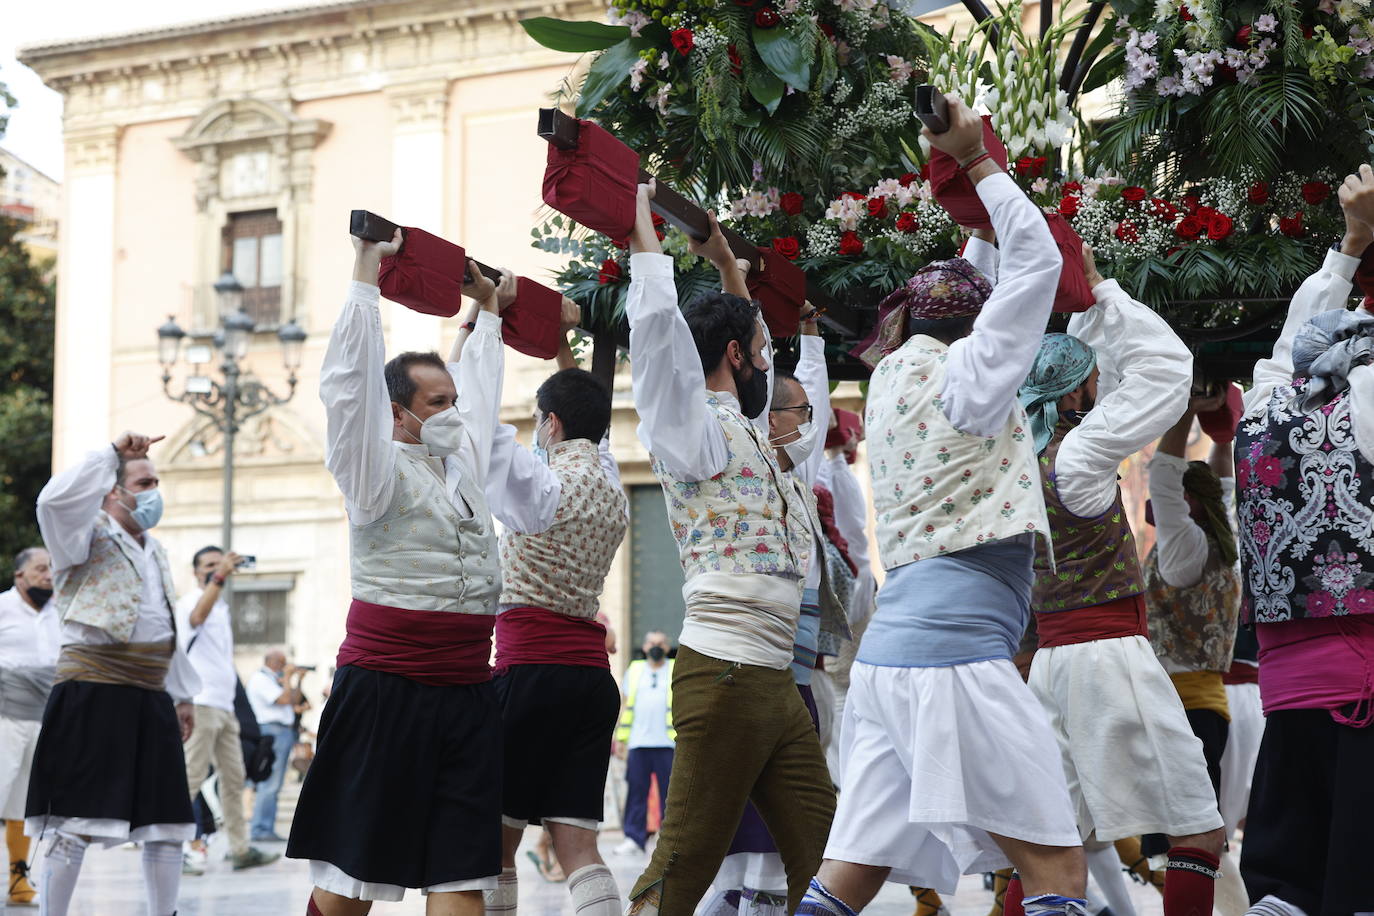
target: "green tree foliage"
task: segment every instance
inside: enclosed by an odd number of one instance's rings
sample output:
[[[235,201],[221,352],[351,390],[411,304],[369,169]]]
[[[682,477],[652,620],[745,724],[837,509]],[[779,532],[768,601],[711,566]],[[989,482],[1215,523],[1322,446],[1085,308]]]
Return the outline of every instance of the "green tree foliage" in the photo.
[[[51,475],[53,366],[54,362],[55,288],[50,276],[50,265],[36,263],[18,237],[23,225],[12,218],[0,216],[0,588],[7,588],[12,574],[12,558],[19,550],[41,542],[34,511],[37,494]],[[0,83],[0,106],[13,105],[14,101]],[[0,107],[0,137],[7,117]]]

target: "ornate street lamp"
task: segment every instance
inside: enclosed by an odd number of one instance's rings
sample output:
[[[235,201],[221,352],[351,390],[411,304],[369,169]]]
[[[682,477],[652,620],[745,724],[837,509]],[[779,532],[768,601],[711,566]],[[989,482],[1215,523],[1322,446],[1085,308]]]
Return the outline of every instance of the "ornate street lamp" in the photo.
[[[284,367],[288,373],[288,392],[283,396],[277,395],[254,377],[243,378],[240,363],[246,358],[255,324],[242,308],[243,288],[228,270],[213,286],[219,306],[220,325],[210,341],[221,358],[222,381],[201,374],[203,364],[210,361],[210,348],[201,343],[188,346],[185,354],[194,371],[179,395],[171,391],[172,369],[178,359],[182,341],[188,335],[171,317],[157,329],[159,361],[163,369],[163,390],[170,399],[187,404],[198,414],[208,419],[222,434],[224,443],[222,549],[231,549],[235,436],[244,421],[270,408],[290,402],[296,389],[306,333],[294,319],[281,326],[277,332]]]

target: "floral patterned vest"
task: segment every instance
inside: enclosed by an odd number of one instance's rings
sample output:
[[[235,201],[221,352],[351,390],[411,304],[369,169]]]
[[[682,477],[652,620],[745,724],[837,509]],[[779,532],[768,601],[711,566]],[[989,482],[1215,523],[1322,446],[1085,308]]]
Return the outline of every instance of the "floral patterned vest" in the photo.
[[[1201,580],[1193,586],[1177,588],[1168,584],[1159,571],[1157,545],[1150,551],[1145,564],[1146,597],[1150,640],[1157,657],[1171,662],[1183,670],[1226,672],[1231,664],[1240,607],[1240,578],[1236,568],[1222,563],[1216,544],[1209,537],[1208,560]]]
[[[1242,419],[1235,444],[1238,497],[1239,537],[1243,592],[1242,613],[1246,622],[1268,623],[1374,612],[1374,465],[1361,454],[1354,439],[1350,401],[1343,393],[1309,414],[1298,411],[1295,400],[1305,392],[1306,382],[1277,388],[1260,416]]]
[[[136,625],[142,603],[144,562],[113,530],[114,522],[102,510],[98,515],[92,533],[91,548],[85,563],[59,570],[54,577],[54,607],[63,623],[80,623],[103,631],[119,642],[128,642]],[[169,615],[176,604],[176,596],[165,550],[151,535],[144,535],[153,541]]]
[[[1055,568],[1051,569],[1049,558],[1038,553],[1035,560],[1036,582],[1032,597],[1032,610],[1036,613],[1066,611],[1095,606],[1142,593],[1144,586],[1136,545],[1122,502],[1119,486],[1112,506],[1099,517],[1085,519],[1071,513],[1060,500],[1055,481],[1054,469],[1058,451],[1066,435],[1077,425],[1069,419],[1061,419],[1050,442],[1039,458],[1045,505],[1053,537]]]
[[[364,602],[413,610],[495,615],[501,585],[498,546],[483,489],[466,475],[460,476],[457,489],[473,512],[471,519],[459,516],[440,477],[436,460],[396,446],[396,480],[387,514],[368,525],[351,526],[352,596]]]
[[[503,587],[499,602],[503,606],[536,607],[573,617],[589,619],[596,618],[599,597],[609,568],[627,528],[625,491],[611,482],[602,466],[597,444],[586,439],[574,439],[554,444],[549,451],[549,465],[561,483],[559,503],[552,526],[540,533],[527,535],[508,530],[501,536],[500,547]]]
[[[1035,484],[1035,459],[1024,409],[1015,404],[1000,435],[989,438],[963,433],[946,418],[941,399],[949,347],[931,337],[915,336],[880,362],[872,375],[866,413],[866,423],[880,556],[884,570],[1028,532],[1038,532],[1048,538],[1049,525]]]
[[[726,468],[708,480],[680,480],[655,457],[651,465],[663,488],[673,534],[679,545],[681,563],[687,579],[704,572],[750,573],[798,579],[804,578],[811,551],[812,534],[800,493],[784,478],[776,463],[773,449],[767,446],[757,428],[736,409],[721,402],[714,393],[707,392],[707,401],[724,431],[729,456]]]

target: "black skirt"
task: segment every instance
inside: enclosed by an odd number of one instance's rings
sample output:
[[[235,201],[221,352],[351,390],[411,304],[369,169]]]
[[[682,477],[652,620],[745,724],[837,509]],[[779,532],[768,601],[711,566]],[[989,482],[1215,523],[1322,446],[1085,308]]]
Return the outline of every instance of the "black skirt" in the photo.
[[[26,816],[126,820],[131,831],[153,824],[189,824],[194,823],[178,720],[171,698],[165,691],[153,691],[136,687],[65,680],[54,687],[47,703],[35,752],[27,799]]]
[[[1240,868],[1251,902],[1272,894],[1314,916],[1349,916],[1353,913],[1374,912],[1374,885],[1369,880],[1370,826],[1374,820],[1374,727],[1356,728],[1336,723],[1327,710],[1279,710],[1268,715],[1254,775]]]
[[[537,824],[549,816],[601,821],[604,810],[604,792],[614,731],[620,710],[620,693],[609,670],[595,667],[545,664],[515,665],[493,682],[502,708],[505,764],[502,813],[508,817]]]
[[[287,857],[328,862],[357,881],[411,888],[422,888],[501,874],[500,810],[502,751],[499,709],[491,683],[454,686],[426,685],[401,676],[346,665],[338,670],[320,722],[318,748],[301,791],[287,847]]]

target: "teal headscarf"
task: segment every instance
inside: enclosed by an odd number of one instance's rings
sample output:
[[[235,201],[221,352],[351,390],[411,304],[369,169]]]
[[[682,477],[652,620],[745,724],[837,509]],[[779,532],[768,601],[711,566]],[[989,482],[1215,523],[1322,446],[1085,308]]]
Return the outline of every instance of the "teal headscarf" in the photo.
[[[1076,389],[1088,379],[1097,363],[1093,348],[1076,338],[1064,333],[1046,333],[1030,371],[1018,394],[1018,399],[1027,412],[1035,444],[1036,454],[1042,452],[1049,443],[1058,420],[1057,401]]]

